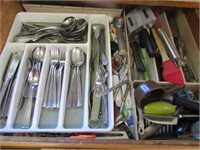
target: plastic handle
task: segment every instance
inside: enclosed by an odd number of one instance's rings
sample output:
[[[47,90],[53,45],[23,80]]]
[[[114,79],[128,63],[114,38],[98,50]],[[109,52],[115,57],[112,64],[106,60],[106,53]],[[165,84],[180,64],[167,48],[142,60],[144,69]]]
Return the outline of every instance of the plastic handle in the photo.
[[[146,69],[141,59],[141,57],[139,51],[139,46],[137,42],[135,41],[130,41],[131,48],[133,53],[134,60],[138,71],[142,71],[142,72],[146,71]]]
[[[176,97],[176,99],[175,97],[173,101],[174,103],[175,104],[179,106],[183,106],[182,107],[191,111],[192,112],[199,114],[200,104],[198,103],[193,102],[182,98]]]
[[[151,57],[155,57],[156,55],[156,47],[154,45],[153,40],[150,36],[147,30],[146,29],[142,29],[144,30],[141,30],[140,35],[140,42],[143,47],[145,47],[150,58]]]

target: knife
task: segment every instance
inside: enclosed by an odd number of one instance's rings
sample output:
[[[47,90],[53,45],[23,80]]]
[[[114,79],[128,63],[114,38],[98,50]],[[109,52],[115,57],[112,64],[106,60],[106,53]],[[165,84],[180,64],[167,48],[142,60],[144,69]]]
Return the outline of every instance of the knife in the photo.
[[[15,53],[14,53],[10,61],[8,68],[8,70],[5,76],[3,84],[0,90],[0,107],[2,103],[2,102],[4,99],[4,97],[7,91],[8,86],[10,82],[14,76],[16,71],[17,71],[18,66],[20,62],[21,57],[23,52],[17,52]]]

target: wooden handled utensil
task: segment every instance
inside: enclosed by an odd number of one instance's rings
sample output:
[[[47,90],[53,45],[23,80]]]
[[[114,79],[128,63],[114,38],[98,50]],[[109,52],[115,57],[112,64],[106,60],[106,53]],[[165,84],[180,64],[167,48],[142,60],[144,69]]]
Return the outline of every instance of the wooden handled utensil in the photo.
[[[184,84],[184,79],[182,74],[180,68],[176,67],[174,63],[170,60],[165,50],[165,48],[162,43],[162,42],[159,37],[155,29],[153,28],[151,28],[151,30],[157,45],[159,50],[162,57],[162,62],[163,70],[162,75],[164,80],[175,84]]]

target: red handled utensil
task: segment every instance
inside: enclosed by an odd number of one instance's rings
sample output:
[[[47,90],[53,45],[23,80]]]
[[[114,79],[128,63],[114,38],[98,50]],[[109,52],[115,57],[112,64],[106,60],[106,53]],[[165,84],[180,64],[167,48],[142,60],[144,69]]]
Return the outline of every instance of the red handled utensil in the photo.
[[[157,45],[159,50],[162,57],[162,64],[163,70],[162,75],[164,80],[175,84],[182,84],[180,85],[184,84],[184,79],[182,74],[180,68],[176,67],[174,63],[170,60],[165,50],[165,48],[163,44],[158,35],[158,34],[154,28],[151,29],[151,30]]]

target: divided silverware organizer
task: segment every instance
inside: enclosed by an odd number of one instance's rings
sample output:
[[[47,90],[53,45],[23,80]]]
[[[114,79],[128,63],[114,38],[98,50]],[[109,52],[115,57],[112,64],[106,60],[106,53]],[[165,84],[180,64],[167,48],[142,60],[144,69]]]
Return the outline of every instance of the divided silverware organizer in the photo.
[[[114,120],[113,99],[112,92],[108,94],[108,98],[107,107],[108,111],[107,115],[107,125],[101,125],[96,128],[91,128],[89,125],[90,114],[89,105],[90,97],[89,93],[91,76],[90,78],[91,53],[92,54],[91,48],[92,24],[100,24],[104,26],[105,40],[104,51],[108,61],[106,68],[109,72],[109,75],[107,80],[108,88],[112,86],[112,73],[111,60],[110,47],[109,24],[108,17],[104,15],[69,14],[61,13],[26,13],[17,14],[9,35],[9,36],[0,58],[0,62],[1,66],[0,71],[0,85],[5,74],[3,74],[6,69],[11,53],[22,51],[23,53],[16,76],[14,89],[12,95],[11,102],[6,122],[1,122],[0,132],[70,132],[108,132],[112,130],[114,126]],[[53,43],[47,43],[43,42],[37,43],[19,43],[13,42],[13,38],[21,31],[22,23],[23,22],[57,23],[61,23],[65,18],[71,16],[77,18],[75,19],[84,18],[88,24],[88,29],[87,31],[86,38],[83,42]],[[31,56],[32,52],[37,46],[41,46],[46,49],[41,69],[36,98],[34,102],[35,104],[30,128],[22,128],[23,116],[25,112],[24,106],[20,109],[18,109],[25,81],[28,68],[28,58]],[[60,51],[65,53],[65,64],[63,73],[61,97],[59,108],[50,109],[42,107],[45,94],[46,86],[51,58],[51,49],[58,48]],[[73,68],[71,64],[71,51],[76,47],[80,48],[83,52],[85,57],[84,64],[80,67],[83,101],[83,106],[75,108],[71,107],[66,107],[68,92],[70,87],[71,77],[73,72]]]

